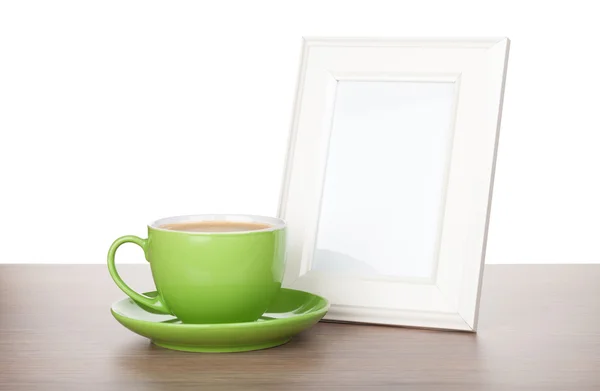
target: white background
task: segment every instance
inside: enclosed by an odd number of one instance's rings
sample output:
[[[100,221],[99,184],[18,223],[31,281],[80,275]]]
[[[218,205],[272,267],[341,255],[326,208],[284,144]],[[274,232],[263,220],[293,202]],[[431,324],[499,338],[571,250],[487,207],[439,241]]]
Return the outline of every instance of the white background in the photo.
[[[1,262],[103,263],[111,241],[122,234],[145,235],[145,223],[152,219],[178,214],[213,212],[276,214],[299,63],[301,36],[508,36],[512,40],[487,258],[488,263],[600,262],[600,53],[597,49],[600,26],[591,1],[572,1],[561,7],[558,2],[490,1],[271,1],[218,2],[180,1],[24,1],[0,2],[0,220]],[[141,251],[131,247],[123,249],[118,261],[142,261]]]

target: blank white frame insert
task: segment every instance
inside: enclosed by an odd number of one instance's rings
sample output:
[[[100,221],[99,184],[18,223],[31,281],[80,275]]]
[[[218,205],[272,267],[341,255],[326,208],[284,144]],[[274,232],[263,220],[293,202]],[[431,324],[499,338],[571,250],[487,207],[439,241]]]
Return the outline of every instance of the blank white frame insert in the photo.
[[[456,84],[449,82],[423,82],[339,81],[337,87],[318,231],[312,269],[359,276],[380,276],[431,279],[435,270],[443,213],[444,191],[453,125],[453,112],[456,94]]]

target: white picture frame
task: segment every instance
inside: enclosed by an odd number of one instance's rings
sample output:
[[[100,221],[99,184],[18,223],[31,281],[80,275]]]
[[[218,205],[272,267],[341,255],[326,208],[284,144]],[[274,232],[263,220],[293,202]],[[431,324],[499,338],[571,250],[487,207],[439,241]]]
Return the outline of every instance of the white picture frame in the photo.
[[[288,153],[278,216],[288,222],[288,256],[283,286],[323,295],[331,302],[331,309],[323,320],[457,330],[476,331],[482,275],[483,271],[495,165],[510,41],[506,38],[461,39],[323,38],[304,38]],[[435,265],[427,277],[412,278],[356,275],[317,270],[313,264],[319,224],[336,103],[336,91],[342,81],[453,83],[455,93],[449,129],[449,150],[443,178],[438,240],[435,245]]]

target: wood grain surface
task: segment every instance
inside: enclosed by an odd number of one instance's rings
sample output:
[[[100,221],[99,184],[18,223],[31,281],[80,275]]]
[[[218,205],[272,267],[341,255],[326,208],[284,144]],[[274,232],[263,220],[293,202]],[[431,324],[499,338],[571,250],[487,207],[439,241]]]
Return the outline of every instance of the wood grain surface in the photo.
[[[283,346],[262,351],[227,354],[202,354],[171,351],[157,347],[119,325],[109,313],[110,304],[124,296],[113,283],[103,265],[2,265],[0,269],[0,390],[129,390],[347,390],[600,390],[600,265],[494,265],[486,267],[478,334],[378,326],[320,323]],[[139,289],[153,289],[148,265],[127,265],[119,267],[124,279]]]

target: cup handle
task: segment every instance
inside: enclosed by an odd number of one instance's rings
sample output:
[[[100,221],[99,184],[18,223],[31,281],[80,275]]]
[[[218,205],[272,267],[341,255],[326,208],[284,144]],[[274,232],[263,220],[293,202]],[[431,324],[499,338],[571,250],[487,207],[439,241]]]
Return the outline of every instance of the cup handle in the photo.
[[[125,243],[134,243],[141,247],[144,251],[146,253],[147,240],[131,235],[118,238],[114,241],[109,250],[107,260],[109,272],[112,278],[118,287],[133,300],[137,303],[148,307],[160,313],[167,314],[171,313],[161,299],[159,294],[155,297],[149,297],[136,292],[125,283],[121,278],[116,269],[115,262],[115,255],[118,248]]]

